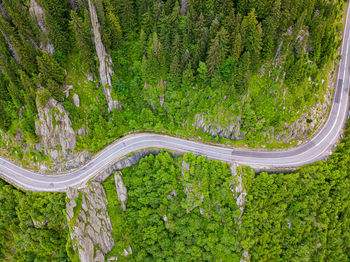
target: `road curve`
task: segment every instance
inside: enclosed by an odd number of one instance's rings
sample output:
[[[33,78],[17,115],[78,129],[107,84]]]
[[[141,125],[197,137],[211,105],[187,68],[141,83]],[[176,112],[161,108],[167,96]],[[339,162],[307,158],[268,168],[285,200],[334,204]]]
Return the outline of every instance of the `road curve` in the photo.
[[[202,155],[212,159],[228,162],[235,162],[246,165],[257,166],[269,168],[274,167],[295,167],[321,160],[324,156],[337,141],[346,121],[348,113],[349,81],[349,65],[350,61],[349,54],[349,37],[350,31],[349,12],[350,6],[349,4],[341,49],[342,58],[339,65],[338,74],[332,106],[328,119],[323,127],[310,141],[291,149],[279,151],[270,151],[244,150],[211,145],[179,138],[163,135],[147,133],[135,134],[127,136],[110,145],[92,158],[88,163],[76,170],[64,174],[48,175],[44,175],[22,168],[5,158],[0,157],[0,174],[2,178],[26,190],[49,192],[66,191],[68,187],[80,186],[104,170],[117,160],[130,153],[140,150],[150,148],[158,148],[178,151],[183,153],[192,152],[198,155]]]

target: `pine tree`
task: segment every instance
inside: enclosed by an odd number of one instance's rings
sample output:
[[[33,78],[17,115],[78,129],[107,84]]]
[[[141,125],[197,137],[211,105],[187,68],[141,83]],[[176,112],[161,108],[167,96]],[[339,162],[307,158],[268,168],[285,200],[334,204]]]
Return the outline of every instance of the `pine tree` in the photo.
[[[191,63],[190,62],[187,66],[187,68],[183,71],[182,78],[182,82],[183,86],[188,87],[192,84],[194,72],[193,71]]]
[[[245,91],[248,85],[249,74],[251,65],[251,61],[249,52],[245,51],[240,58],[238,65],[239,66],[235,68],[235,72],[234,83],[235,87],[242,93]]]
[[[151,84],[155,84],[162,76],[162,68],[164,61],[164,57],[161,43],[159,42],[157,33],[155,32],[152,39],[147,52],[146,55],[144,55],[142,63],[142,75],[144,82],[148,82]]]
[[[32,112],[36,112],[36,102],[35,104],[36,91],[37,87],[35,85],[33,81],[24,71],[20,70],[19,72],[20,78],[21,83],[25,91],[24,94],[24,101],[26,105]]]
[[[76,12],[72,11],[71,12],[71,18],[70,25],[74,34],[76,47],[79,52],[83,66],[84,71],[89,72],[93,70],[94,66],[93,55],[93,51],[92,40],[91,40],[89,24],[88,23],[84,23],[82,19],[80,18]]]
[[[211,44],[211,41],[215,38],[217,34],[220,29],[220,23],[216,17],[212,22],[210,27],[209,30],[209,41]]]
[[[263,45],[262,51],[263,49],[263,55],[265,59],[269,59],[272,55],[275,46],[275,42],[274,40],[277,28],[278,28],[280,19],[280,4],[281,6],[280,0],[276,0],[275,2],[272,10],[270,16],[266,18],[263,22]]]
[[[50,78],[47,82],[47,88],[51,94],[53,98],[54,98],[59,101],[63,101],[64,97],[64,94],[61,86],[55,81],[51,79]]]
[[[195,25],[194,33],[196,41],[195,50],[195,52],[193,56],[192,64],[194,65],[198,65],[199,61],[203,61],[207,52],[208,38],[208,29],[205,25],[205,19],[202,13],[200,15]]]
[[[49,38],[53,43],[57,51],[61,53],[56,55],[66,55],[70,49],[69,32],[69,25],[70,7],[69,0],[62,0],[58,1],[54,0],[38,0],[39,3],[43,8],[45,12],[45,23],[47,27],[49,34]]]
[[[247,16],[244,17],[242,23],[241,27],[243,44],[244,48],[250,55],[250,60],[253,62],[255,66],[257,66],[259,62],[259,58],[262,44],[262,32],[261,25],[257,20],[254,9],[252,9]]]
[[[136,33],[135,30],[136,23],[134,22],[136,21],[135,17],[134,8],[131,0],[120,0],[121,8],[121,13],[118,14],[120,18],[121,26],[126,34],[133,35],[131,34]]]
[[[228,52],[228,35],[227,31],[223,26],[216,36],[215,39],[213,39],[208,52],[208,55],[206,63],[208,68],[208,72],[209,76],[213,76],[216,69],[218,69],[221,64],[225,59]]]
[[[0,100],[0,129],[5,132],[8,131],[9,127],[10,127],[12,122],[10,117],[6,109],[7,104],[5,103],[3,102],[5,101]]]
[[[8,82],[5,78],[4,74],[0,71],[0,100],[5,101],[10,101],[11,98],[8,91],[7,86],[8,86]]]
[[[235,19],[234,27],[232,35],[232,46],[231,53],[234,62],[238,62],[238,61],[243,50],[243,42],[241,34],[241,18],[240,14],[238,14]]]
[[[63,84],[65,76],[65,73],[63,68],[59,66],[59,65],[54,58],[45,52],[43,52],[41,57],[39,56],[37,57],[37,61],[41,75],[40,78],[43,84],[45,85],[49,79],[51,79],[55,81],[59,84]]]
[[[23,96],[20,85],[18,83],[14,83],[11,81],[10,81],[7,89],[8,89],[10,95],[12,99],[12,101],[16,108],[21,108],[23,104]]]

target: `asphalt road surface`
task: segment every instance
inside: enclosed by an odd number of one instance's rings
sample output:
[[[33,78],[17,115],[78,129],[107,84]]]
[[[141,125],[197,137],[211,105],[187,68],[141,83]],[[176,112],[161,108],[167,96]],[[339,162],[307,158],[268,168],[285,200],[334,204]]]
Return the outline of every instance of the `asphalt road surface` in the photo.
[[[212,159],[219,160],[226,162],[234,162],[246,165],[270,168],[276,167],[280,168],[289,167],[296,167],[320,160],[327,154],[337,141],[346,121],[348,114],[348,108],[350,59],[349,54],[349,35],[350,31],[349,12],[349,6],[348,10],[341,51],[342,59],[339,64],[338,73],[332,107],[327,121],[323,127],[310,141],[292,149],[276,151],[270,151],[246,150],[215,146],[179,138],[162,135],[146,133],[130,135],[119,140],[107,147],[96,155],[85,165],[69,173],[52,175],[43,175],[22,168],[7,159],[0,157],[0,174],[2,178],[26,190],[51,192],[58,191],[66,191],[68,187],[81,186],[90,179],[104,170],[117,160],[130,153],[140,150],[150,148],[157,148],[173,150],[185,153],[192,152],[198,155],[202,155]]]

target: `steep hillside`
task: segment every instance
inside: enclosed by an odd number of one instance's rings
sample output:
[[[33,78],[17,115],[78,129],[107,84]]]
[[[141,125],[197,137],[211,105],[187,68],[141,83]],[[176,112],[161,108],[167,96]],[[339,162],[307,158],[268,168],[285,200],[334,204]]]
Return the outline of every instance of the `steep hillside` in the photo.
[[[321,0],[288,1],[284,0],[247,1],[239,0],[223,1],[161,0],[1,0],[0,5],[0,152],[42,169],[68,169],[79,165],[104,146],[128,132],[139,130],[150,130],[183,136],[256,147],[284,147],[313,133],[326,117],[332,94],[333,80],[339,58],[336,53],[341,42],[344,2],[340,0],[327,1]]]

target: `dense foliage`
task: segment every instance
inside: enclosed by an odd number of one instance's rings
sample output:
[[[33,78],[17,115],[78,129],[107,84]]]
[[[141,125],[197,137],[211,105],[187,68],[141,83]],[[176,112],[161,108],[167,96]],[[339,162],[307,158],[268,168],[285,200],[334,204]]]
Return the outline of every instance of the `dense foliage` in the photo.
[[[65,218],[64,214],[65,204],[65,196],[61,193],[33,193],[20,191],[0,179],[0,261],[69,261],[66,252],[66,242],[68,235],[68,231],[65,224]]]
[[[341,143],[336,151],[327,162],[321,162],[301,168],[298,172],[289,174],[272,174],[262,173],[257,175],[247,186],[248,199],[242,219],[242,233],[244,237],[242,241],[242,247],[249,251],[252,261],[349,261],[350,257],[350,178],[349,174],[350,166],[350,139],[348,135]]]
[[[103,43],[112,57],[113,62],[112,97],[120,101],[123,109],[109,114],[101,88],[95,89],[98,82],[98,62],[94,44],[92,40],[89,9],[87,1],[48,1],[38,0],[44,11],[44,21],[47,33],[43,33],[29,10],[30,1],[18,0],[3,0],[0,19],[0,129],[14,136],[20,129],[25,143],[34,143],[38,141],[34,131],[37,109],[51,97],[63,102],[64,107],[68,110],[75,130],[86,126],[90,135],[78,139],[78,150],[89,148],[95,152],[107,143],[132,130],[153,130],[189,136],[197,135],[211,139],[209,135],[195,128],[196,116],[201,113],[206,117],[205,122],[215,122],[222,126],[234,124],[240,128],[239,138],[245,138],[252,146],[260,143],[271,142],[264,133],[279,132],[285,128],[285,123],[292,123],[309,108],[317,102],[322,102],[327,85],[328,73],[333,67],[332,62],[339,46],[342,32],[343,1],[306,0],[222,1],[216,0],[204,1],[182,0],[91,0],[97,11]],[[66,89],[71,84],[80,98],[81,108],[74,107],[72,100],[73,92],[66,99],[62,91]],[[52,43],[56,49],[53,56],[43,52],[40,47]],[[90,74],[96,79],[91,82],[85,79]]]
[[[166,154],[161,154],[155,157],[149,156],[133,167],[123,170],[123,178],[128,191],[127,212],[123,212],[118,201],[112,176],[105,183],[109,204],[108,209],[111,216],[116,246],[110,255],[120,255],[129,244],[135,252],[132,259],[139,260],[164,259],[165,254],[170,261],[201,261],[222,258],[222,261],[240,261],[242,253],[247,250],[251,261],[348,261],[350,252],[350,178],[348,170],[350,169],[350,139],[348,135],[340,144],[328,161],[315,163],[290,174],[254,174],[250,169],[238,168],[238,172],[242,175],[246,194],[243,214],[240,220],[241,228],[238,227],[239,210],[230,190],[232,179],[231,172],[227,165],[192,155],[185,155],[183,159],[189,166],[189,173],[182,170],[182,159],[173,160]],[[176,197],[170,197],[172,189],[176,189]],[[164,214],[169,218],[168,223],[163,220]]]
[[[232,180],[231,171],[227,165],[217,161],[211,161],[203,157],[196,157],[192,155],[184,155],[184,161],[190,165],[189,170],[181,170],[181,163],[174,159],[166,153],[155,156],[151,155],[143,159],[136,167],[123,170],[123,178],[128,191],[127,211],[124,213],[120,205],[115,189],[114,180],[112,176],[103,184],[107,190],[108,208],[114,230],[115,246],[110,255],[118,255],[118,261],[127,261],[131,258],[121,256],[124,249],[131,245],[133,253],[132,258],[136,261],[231,261],[239,259],[241,252],[237,242],[238,226],[235,221],[240,214],[230,189]]]

